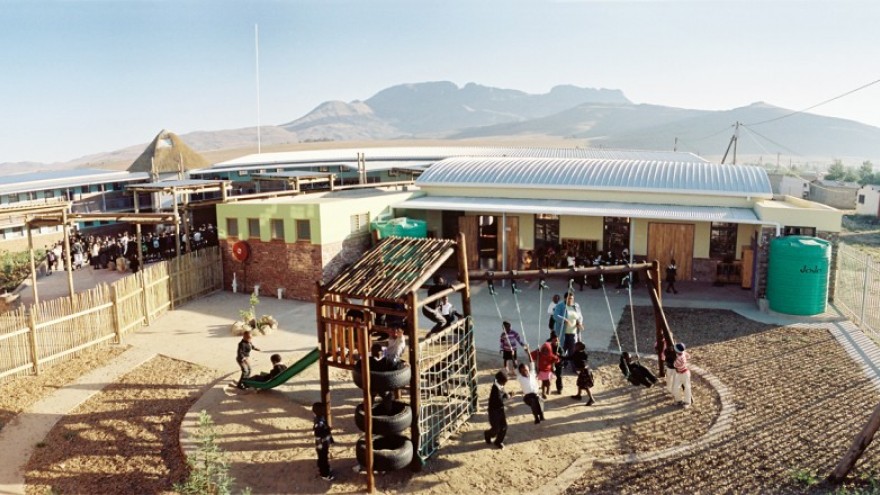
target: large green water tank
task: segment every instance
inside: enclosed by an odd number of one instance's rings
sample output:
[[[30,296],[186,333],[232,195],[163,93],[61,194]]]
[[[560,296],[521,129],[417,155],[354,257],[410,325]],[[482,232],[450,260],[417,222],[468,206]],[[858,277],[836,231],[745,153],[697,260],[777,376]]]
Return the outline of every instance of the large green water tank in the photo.
[[[427,224],[425,221],[403,217],[399,218],[380,218],[371,223],[371,229],[379,231],[381,238],[391,237],[389,236],[422,238],[427,238]]]
[[[787,236],[773,239],[770,244],[767,287],[766,292],[770,309],[780,313],[796,315],[815,315],[825,312],[828,291],[831,254],[831,246],[829,242],[818,238],[805,236]]]

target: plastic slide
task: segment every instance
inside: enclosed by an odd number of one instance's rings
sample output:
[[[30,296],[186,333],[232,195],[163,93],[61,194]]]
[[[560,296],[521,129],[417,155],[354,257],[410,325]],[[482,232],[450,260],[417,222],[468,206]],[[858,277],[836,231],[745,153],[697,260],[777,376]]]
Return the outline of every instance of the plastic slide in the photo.
[[[286,382],[303,371],[316,362],[317,362],[320,356],[320,349],[316,347],[281,373],[268,381],[258,381],[251,379],[247,379],[243,382],[247,387],[261,390],[274,388]]]

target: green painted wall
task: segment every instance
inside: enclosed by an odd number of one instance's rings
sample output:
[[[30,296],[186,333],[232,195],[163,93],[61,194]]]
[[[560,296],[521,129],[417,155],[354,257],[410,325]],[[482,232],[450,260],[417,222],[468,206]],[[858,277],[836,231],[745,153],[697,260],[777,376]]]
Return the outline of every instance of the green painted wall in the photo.
[[[218,236],[222,239],[226,238],[227,218],[238,218],[239,239],[246,240],[252,236],[248,229],[248,219],[254,218],[260,220],[260,239],[264,241],[271,241],[271,219],[280,219],[284,221],[284,240],[288,243],[296,242],[296,220],[307,220],[311,222],[311,243],[320,244],[324,242],[322,237],[319,204],[313,204],[270,202],[262,201],[258,202],[250,202],[219,204],[217,208]]]

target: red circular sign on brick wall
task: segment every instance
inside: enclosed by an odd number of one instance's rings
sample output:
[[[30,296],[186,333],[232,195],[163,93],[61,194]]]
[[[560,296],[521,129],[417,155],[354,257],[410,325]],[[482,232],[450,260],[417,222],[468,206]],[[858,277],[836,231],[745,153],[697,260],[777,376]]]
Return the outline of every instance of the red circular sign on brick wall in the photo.
[[[245,262],[249,257],[250,253],[250,249],[248,244],[244,241],[236,241],[232,246],[232,256],[236,261],[241,262]]]

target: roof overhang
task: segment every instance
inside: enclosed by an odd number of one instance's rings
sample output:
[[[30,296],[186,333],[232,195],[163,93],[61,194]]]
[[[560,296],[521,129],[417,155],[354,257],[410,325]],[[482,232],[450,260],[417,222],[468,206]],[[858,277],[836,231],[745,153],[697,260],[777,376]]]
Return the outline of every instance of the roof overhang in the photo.
[[[546,214],[599,217],[623,217],[686,221],[720,222],[761,225],[773,223],[761,221],[752,209],[731,207],[670,205],[658,204],[561,200],[506,198],[487,198],[423,196],[392,205],[396,208],[427,210],[444,210],[474,212],[502,212],[512,214]]]

